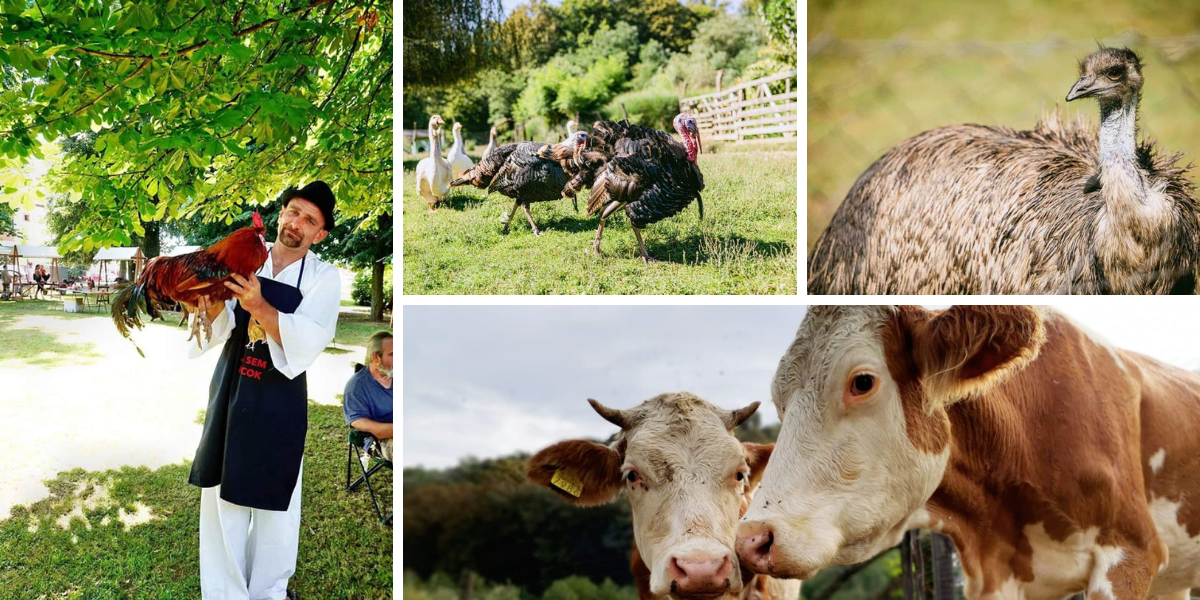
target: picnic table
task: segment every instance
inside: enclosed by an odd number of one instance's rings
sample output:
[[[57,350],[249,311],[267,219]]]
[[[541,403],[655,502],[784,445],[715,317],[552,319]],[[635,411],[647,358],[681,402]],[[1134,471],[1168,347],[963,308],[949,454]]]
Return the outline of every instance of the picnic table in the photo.
[[[68,288],[61,292],[61,296],[63,300],[63,308],[64,312],[84,312],[89,306],[96,308],[98,313],[102,305],[110,305],[112,291],[103,290],[86,290],[82,289],[78,290]]]

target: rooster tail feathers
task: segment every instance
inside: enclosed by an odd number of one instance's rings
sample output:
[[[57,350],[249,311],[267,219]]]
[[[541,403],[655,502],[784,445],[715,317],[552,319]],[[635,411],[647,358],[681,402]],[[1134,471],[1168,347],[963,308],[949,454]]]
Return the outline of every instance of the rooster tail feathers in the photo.
[[[129,327],[141,328],[143,324],[138,317],[137,306],[139,302],[144,302],[144,294],[141,286],[130,283],[119,290],[111,301],[111,307],[113,322],[120,334],[134,344],[140,356],[145,357],[143,352],[130,335]]]

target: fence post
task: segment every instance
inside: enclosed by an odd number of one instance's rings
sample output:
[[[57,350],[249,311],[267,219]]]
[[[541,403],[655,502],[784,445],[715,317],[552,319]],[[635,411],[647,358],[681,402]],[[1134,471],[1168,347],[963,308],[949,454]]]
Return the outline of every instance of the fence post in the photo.
[[[946,535],[931,531],[931,540],[934,594],[934,600],[956,600],[956,588],[953,567],[954,548],[951,541]]]

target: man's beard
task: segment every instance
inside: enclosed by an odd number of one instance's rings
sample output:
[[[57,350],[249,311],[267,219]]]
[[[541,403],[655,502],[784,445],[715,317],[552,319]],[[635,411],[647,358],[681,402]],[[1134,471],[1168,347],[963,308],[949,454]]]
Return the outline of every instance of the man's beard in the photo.
[[[303,238],[297,234],[286,229],[283,229],[280,234],[278,241],[288,248],[299,248],[302,244]]]
[[[380,373],[390,379],[393,378],[393,369],[386,369],[380,368],[379,371]]]

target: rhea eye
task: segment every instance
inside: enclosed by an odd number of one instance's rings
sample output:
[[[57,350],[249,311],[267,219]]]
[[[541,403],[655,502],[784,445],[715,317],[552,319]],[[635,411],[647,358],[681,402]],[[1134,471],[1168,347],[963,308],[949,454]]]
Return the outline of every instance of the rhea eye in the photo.
[[[868,393],[874,389],[875,385],[875,376],[866,373],[855,376],[851,384],[851,393],[854,395],[862,395]]]
[[[1108,72],[1107,76],[1110,80],[1115,81],[1120,80],[1123,74],[1119,71]]]

